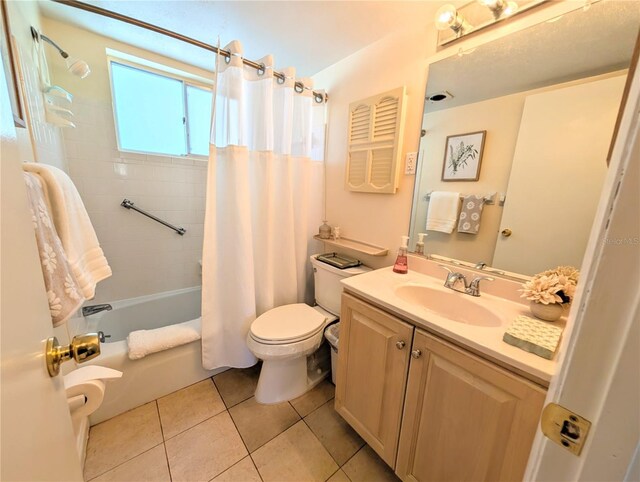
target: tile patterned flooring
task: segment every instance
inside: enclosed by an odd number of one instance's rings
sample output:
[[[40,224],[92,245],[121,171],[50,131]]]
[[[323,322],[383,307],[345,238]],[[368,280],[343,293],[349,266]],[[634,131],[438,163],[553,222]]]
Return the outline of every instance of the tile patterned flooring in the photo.
[[[327,380],[296,400],[274,405],[259,405],[253,397],[259,373],[259,366],[241,370],[232,369],[141,406],[92,427],[90,431],[84,475],[86,481],[141,482],[179,481],[252,482],[325,482],[382,482],[398,480],[392,471],[333,409],[334,386]]]

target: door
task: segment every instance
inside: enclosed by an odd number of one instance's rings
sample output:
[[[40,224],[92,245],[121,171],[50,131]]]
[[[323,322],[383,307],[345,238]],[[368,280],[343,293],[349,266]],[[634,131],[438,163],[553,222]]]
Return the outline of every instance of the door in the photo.
[[[529,96],[526,100],[518,136],[500,230],[511,229],[511,236],[498,236],[492,266],[510,266],[510,271],[531,274],[560,265],[580,266],[586,247],[607,170],[606,158],[625,81],[624,74],[614,77]],[[553,244],[553,251],[543,248]],[[537,256],[522,256],[534,252]],[[559,239],[572,241],[557,243]],[[532,174],[546,172],[545,176]]]
[[[343,294],[342,300],[338,366],[335,401],[335,408],[340,414],[380,456],[389,466],[394,467],[395,463],[409,359],[409,350],[412,341],[413,327],[405,322],[347,294]]]
[[[415,330],[396,472],[405,481],[435,482],[446,481],[513,481],[522,479],[545,397],[545,389],[420,330]]]
[[[0,303],[1,347],[0,364],[2,417],[0,431],[2,464],[0,470],[0,479],[8,481],[82,481],[80,461],[76,450],[69,410],[61,377],[50,378],[45,365],[45,341],[53,332],[28,204],[17,149],[17,137],[12,118],[4,69],[0,69],[0,117],[1,155],[0,248],[1,280]],[[28,142],[25,135],[21,140]]]

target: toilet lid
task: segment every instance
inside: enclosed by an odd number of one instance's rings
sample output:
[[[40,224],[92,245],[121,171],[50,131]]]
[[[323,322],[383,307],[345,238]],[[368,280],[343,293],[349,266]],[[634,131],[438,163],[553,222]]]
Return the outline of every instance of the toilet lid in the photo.
[[[270,310],[258,317],[251,325],[251,334],[256,338],[272,342],[278,342],[282,343],[304,339],[316,333],[323,328],[326,320],[325,316],[313,308],[303,303],[280,306]]]

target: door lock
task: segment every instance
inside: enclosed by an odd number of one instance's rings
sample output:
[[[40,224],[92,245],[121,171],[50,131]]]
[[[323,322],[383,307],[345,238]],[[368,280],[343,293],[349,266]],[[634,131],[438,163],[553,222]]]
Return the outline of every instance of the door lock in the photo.
[[[73,358],[78,363],[83,363],[92,359],[100,354],[100,341],[97,333],[90,333],[89,334],[79,335],[74,337],[68,346],[61,346],[55,336],[46,340],[46,363],[48,372],[51,377],[57,376],[60,371],[60,364]]]
[[[578,457],[582,449],[591,425],[591,422],[561,406],[554,403],[549,403],[543,410],[541,420],[541,428],[544,435],[556,443],[560,445]]]

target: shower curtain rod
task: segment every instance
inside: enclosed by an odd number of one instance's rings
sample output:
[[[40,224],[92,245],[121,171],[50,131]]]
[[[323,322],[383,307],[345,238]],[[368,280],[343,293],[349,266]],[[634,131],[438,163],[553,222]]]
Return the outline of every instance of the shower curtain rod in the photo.
[[[58,3],[82,10],[90,12],[106,17],[114,19],[158,33],[190,44],[215,53],[229,59],[232,56],[230,52],[161,27],[112,11],[76,0],[52,0],[53,2]],[[265,65],[252,61],[248,59],[242,58],[243,63],[259,71],[264,71]],[[315,101],[320,103],[329,101],[327,93],[312,91]],[[311,90],[301,82],[296,81],[294,87],[297,92],[301,93],[304,89]],[[285,75],[274,70],[273,75],[284,82],[286,79]]]

